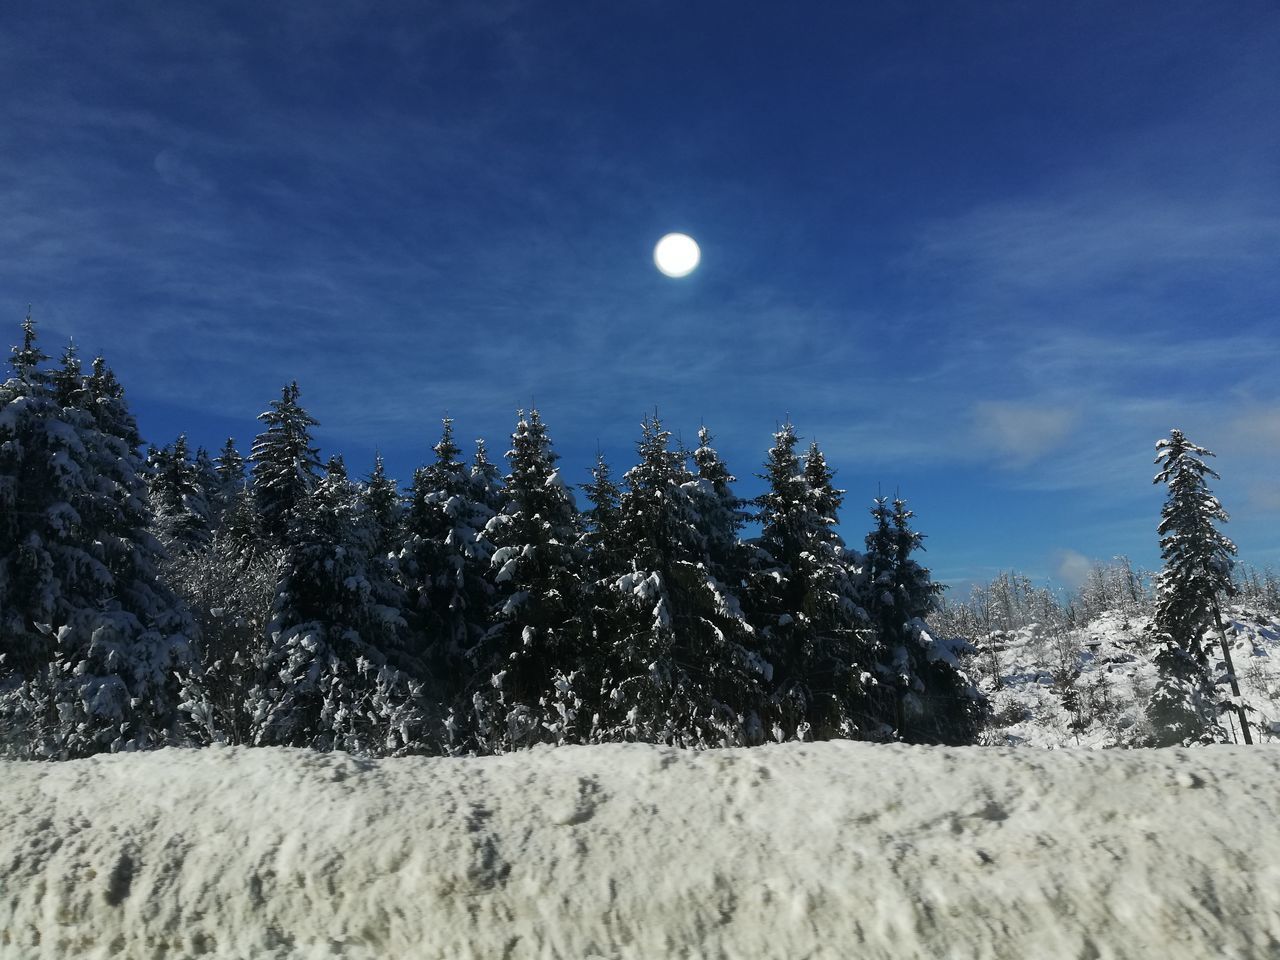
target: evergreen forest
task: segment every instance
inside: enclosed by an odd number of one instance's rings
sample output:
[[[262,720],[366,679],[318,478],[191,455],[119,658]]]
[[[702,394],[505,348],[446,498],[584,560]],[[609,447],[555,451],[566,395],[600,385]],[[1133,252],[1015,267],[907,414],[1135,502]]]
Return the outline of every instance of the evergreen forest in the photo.
[[[532,746],[636,741],[702,748],[837,738],[960,745],[978,742],[991,710],[974,681],[976,606],[946,605],[921,558],[923,538],[904,499],[874,498],[860,543],[846,543],[837,531],[845,495],[818,443],[803,445],[790,422],[778,427],[763,460],[764,494],[745,501],[705,426],[692,450],[678,443],[656,414],[642,421],[633,463],[619,473],[601,455],[576,496],[563,482],[549,426],[535,409],[518,412],[506,451],[496,456],[479,440],[466,455],[446,416],[429,459],[404,483],[388,476],[380,458],[358,470],[318,450],[296,381],[268,404],[246,453],[231,437],[213,453],[178,436],[162,446],[144,444],[119,381],[101,356],[85,364],[71,345],[55,360],[44,353],[28,315],[0,392],[0,754],[54,760],[172,745],[282,745],[376,756],[494,754]],[[1217,740],[1219,703],[1202,636],[1220,597],[1230,594],[1233,546],[1215,527],[1227,517],[1205,487],[1207,451],[1175,432],[1157,448],[1171,496],[1160,529],[1165,556],[1149,643],[1161,652],[1163,686],[1153,701],[1161,743]]]

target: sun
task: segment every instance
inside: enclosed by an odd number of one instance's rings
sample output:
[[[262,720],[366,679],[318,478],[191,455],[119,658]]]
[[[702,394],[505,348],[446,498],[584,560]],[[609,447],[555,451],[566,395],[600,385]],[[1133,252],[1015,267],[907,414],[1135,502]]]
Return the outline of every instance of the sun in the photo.
[[[654,249],[654,263],[664,275],[674,278],[685,277],[694,271],[700,262],[701,254],[699,246],[692,237],[681,233],[669,233],[660,239]]]

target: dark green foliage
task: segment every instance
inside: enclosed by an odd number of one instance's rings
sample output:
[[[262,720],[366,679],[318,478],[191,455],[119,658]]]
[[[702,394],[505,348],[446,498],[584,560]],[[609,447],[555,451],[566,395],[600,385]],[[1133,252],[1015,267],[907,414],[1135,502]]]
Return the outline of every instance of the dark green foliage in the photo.
[[[373,529],[373,546],[376,554],[384,557],[395,552],[401,533],[403,506],[396,482],[386,475],[383,459],[380,454],[375,457],[375,468],[366,480],[361,492],[366,514]]]
[[[763,735],[759,714],[763,683],[770,667],[756,654],[754,639],[737,597],[713,574],[710,550],[712,538],[724,532],[715,525],[732,523],[727,504],[733,503],[727,470],[717,477],[719,487],[690,473],[683,453],[670,449],[670,436],[656,416],[643,422],[638,465],[628,472],[616,512],[612,509],[613,488],[598,469],[593,490],[596,517],[605,529],[616,522],[615,560],[596,598],[597,628],[592,638],[603,655],[591,679],[601,692],[593,738],[630,739],[703,746],[758,742]],[[706,443],[703,460],[710,467],[719,460]],[[732,561],[725,550],[721,563]]]
[[[156,576],[159,545],[149,531],[152,524],[133,423],[117,381],[99,357],[85,377],[73,350],[65,352],[60,369],[52,373],[39,368],[44,359],[35,342],[34,323],[26,318],[23,347],[14,351],[14,377],[0,386],[0,656],[0,724],[17,733],[21,750],[29,756],[59,758],[169,743],[178,730],[178,688],[192,664],[194,628],[185,608]]]
[[[769,487],[757,501],[762,532],[758,542],[762,561],[753,575],[752,611],[765,647],[776,666],[769,710],[769,729],[775,739],[806,739],[876,735],[869,716],[864,668],[872,638],[859,605],[850,556],[835,529],[844,492],[832,486],[833,476],[816,444],[812,444],[803,462],[794,452],[798,439],[789,422],[777,432],[765,466]]]
[[[425,718],[420,686],[387,664],[387,652],[400,646],[398,635],[404,628],[396,586],[380,577],[380,570],[373,560],[373,531],[354,486],[336,469],[295,507],[270,631],[274,639],[261,686],[254,694],[255,742],[394,754],[418,745]]]
[[[322,465],[295,382],[270,406],[253,447],[252,478],[230,438],[214,459],[181,436],[140,463],[138,431],[115,377],[99,357],[86,375],[73,347],[49,370],[28,317],[0,400],[0,717],[27,755],[62,757],[175,742],[288,744],[377,755],[420,751],[503,752],[536,743],[647,741],[702,747],[836,737],[952,742],[971,740],[982,710],[959,669],[957,645],[938,642],[926,626],[938,589],[913,556],[921,541],[902,502],[880,503],[866,558],[847,549],[836,529],[844,494],[816,443],[801,456],[790,424],[776,433],[755,518],[733,491],[735,480],[703,427],[692,452],[679,448],[656,416],[643,421],[635,465],[618,485],[600,456],[584,489],[590,509],[579,515],[539,412],[519,415],[503,479],[479,441],[471,467],[463,463],[450,420],[404,498],[379,457],[364,483],[353,482],[340,455]],[[762,525],[759,538],[744,543],[743,528],[753,519]]]
[[[490,627],[474,654],[474,679],[463,689],[456,712],[456,743],[460,749],[505,750],[537,741],[564,739],[563,719],[555,708],[561,669],[578,663],[578,633],[575,623],[580,597],[580,564],[576,548],[579,537],[577,509],[555,466],[558,457],[538,411],[532,409],[526,417],[521,411],[507,456],[510,465],[504,506],[486,525],[485,538],[493,548],[488,575],[493,592]]]
[[[467,662],[483,635],[491,590],[485,579],[491,547],[482,532],[491,514],[488,507],[475,499],[477,488],[463,463],[458,459],[460,452],[453,439],[452,419],[444,418],[441,439],[433,448],[436,460],[414,472],[398,565],[406,589],[417,654],[434,665],[434,672],[444,677],[458,677],[469,671]]]
[[[281,399],[270,404],[271,409],[258,416],[267,426],[253,444],[253,489],[260,532],[273,544],[284,547],[288,542],[288,533],[296,511],[318,481],[320,462],[317,449],[313,447],[309,429],[319,423],[300,406],[297,381],[283,387]]]
[[[915,560],[912,554],[923,549],[923,536],[909,527],[913,515],[901,498],[894,499],[891,510],[887,498],[876,498],[872,513],[876,527],[866,538],[867,608],[875,624],[880,642],[879,674],[881,695],[877,697],[877,711],[896,738],[909,742],[959,744],[972,743],[985,720],[987,705],[963,670],[962,658],[974,651],[964,639],[936,636],[926,620],[936,610],[941,588],[932,581],[929,571]]]
[[[180,435],[173,443],[149,456],[147,472],[151,507],[155,518],[155,533],[170,552],[181,553],[204,548],[211,542],[212,512],[207,496],[208,476],[201,477],[201,466],[190,458],[186,435]]]

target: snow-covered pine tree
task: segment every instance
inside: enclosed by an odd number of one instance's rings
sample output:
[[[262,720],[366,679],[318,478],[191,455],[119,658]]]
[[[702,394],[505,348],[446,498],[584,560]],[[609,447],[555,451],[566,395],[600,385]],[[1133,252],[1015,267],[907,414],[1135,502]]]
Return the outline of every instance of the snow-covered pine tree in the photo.
[[[221,482],[214,459],[203,446],[197,446],[193,459],[197,481],[209,511],[210,530],[215,530],[220,523],[222,514],[225,507],[219,496],[221,489]]]
[[[215,461],[221,499],[228,503],[247,485],[245,460],[236,447],[234,437],[228,437]]]
[[[0,696],[53,658],[52,638],[21,613],[21,605],[27,593],[42,586],[50,572],[38,569],[38,557],[25,545],[46,508],[40,488],[47,467],[28,453],[33,441],[48,448],[51,439],[42,436],[50,422],[58,421],[64,398],[71,405],[75,389],[64,375],[55,389],[52,374],[41,366],[50,358],[39,349],[33,320],[29,312],[22,325],[23,344],[11,348],[13,377],[0,386]],[[73,349],[64,354],[63,372],[77,363]]]
[[[455,749],[500,753],[539,741],[562,742],[580,739],[572,728],[580,718],[567,718],[555,706],[557,699],[578,700],[570,678],[579,659],[577,615],[582,573],[577,552],[578,514],[571,494],[555,466],[558,459],[538,410],[521,412],[507,457],[511,468],[505,484],[506,502],[486,526],[484,534],[493,547],[489,575],[493,589],[492,624],[475,655],[476,670],[472,684],[462,693],[454,721]]]
[[[497,465],[489,461],[485,440],[476,438],[470,477],[473,485],[473,498],[487,509],[491,516],[496,514],[506,502],[506,498],[501,473]]]
[[[373,525],[374,549],[376,554],[385,557],[397,551],[401,537],[401,529],[404,511],[402,501],[396,481],[387,476],[384,461],[381,454],[376,454],[374,469],[361,488],[361,495],[368,520]]]
[[[603,454],[598,451],[596,462],[590,471],[591,481],[582,486],[583,493],[592,507],[583,515],[579,547],[582,553],[587,578],[592,581],[620,574],[628,567],[620,555],[620,503],[621,491],[613,481],[611,468]]]
[[[737,481],[712,445],[712,436],[704,424],[698,431],[699,446],[691,453],[697,478],[689,488],[697,519],[697,525],[704,539],[709,571],[725,589],[736,594],[745,589],[751,551],[741,542],[741,532],[749,518],[746,502],[733,493],[731,485]]]
[[[627,472],[617,514],[617,541],[616,564],[609,595],[598,596],[595,606],[605,629],[598,631],[590,669],[592,684],[600,690],[592,738],[600,740],[637,740],[703,747],[735,745],[762,740],[759,710],[762,677],[769,669],[753,651],[754,642],[735,594],[712,573],[708,541],[716,522],[727,520],[712,510],[704,518],[698,507],[723,506],[731,497],[725,470],[721,489],[689,472],[685,453],[671,448],[671,436],[656,415],[642,422],[638,464]],[[601,499],[601,483],[597,476],[595,498]],[[714,457],[708,446],[705,459]]]
[[[271,541],[261,532],[253,490],[246,486],[239,491],[231,501],[215,538],[215,545],[221,555],[230,559],[236,559],[242,565],[247,565],[268,554],[278,555],[281,548]]]
[[[86,405],[86,393],[87,387],[75,344],[71,342],[64,351],[60,366],[49,373],[55,399],[60,407],[82,407]]]
[[[154,567],[161,547],[151,534],[136,427],[117,381],[100,357],[95,359],[91,376],[84,377],[72,350],[55,374],[40,368],[45,358],[36,345],[34,324],[29,316],[23,325],[23,346],[13,350],[13,376],[0,387],[0,652],[6,656],[0,670],[13,671],[3,688],[0,724],[20,741],[19,750],[32,757],[67,758],[109,750],[139,749],[169,742],[177,733],[178,687],[192,660],[193,623],[183,605],[159,580]]]
[[[334,463],[330,473],[293,510],[282,577],[277,589],[266,675],[251,699],[256,743],[304,746],[373,755],[391,755],[422,748],[428,716],[420,685],[387,663],[387,652],[400,646],[397,635],[404,627],[396,586],[383,580],[373,557],[374,531],[355,487]]]
[[[154,515],[154,531],[167,550],[174,554],[195,551],[207,547],[211,541],[212,513],[198,465],[191,459],[185,433],[172,443],[157,451],[149,459],[147,474],[151,509]]]
[[[1204,645],[1204,634],[1217,614],[1219,597],[1232,594],[1231,574],[1236,545],[1216,528],[1229,518],[1208,486],[1207,478],[1221,479],[1203,460],[1214,454],[1190,441],[1179,429],[1172,430],[1168,438],[1157,441],[1156,463],[1162,466],[1152,482],[1168,484],[1168,493],[1158,529],[1163,567],[1156,581],[1156,607],[1152,625],[1153,635],[1162,648],[1156,659],[1161,678],[1149,704],[1153,746],[1224,740],[1209,652]]]
[[[91,373],[85,383],[89,410],[98,428],[108,435],[123,441],[129,450],[136,452],[142,442],[135,420],[127,405],[123,388],[101,355],[92,360]]]
[[[459,456],[461,452],[453,439],[453,419],[445,417],[440,441],[434,445],[435,462],[415,470],[405,524],[406,532],[397,562],[406,590],[413,629],[418,639],[417,647],[435,675],[455,682],[471,673],[473,650],[485,634],[491,590],[485,578],[492,549],[482,531],[492,515],[488,507],[475,499],[477,489]]]
[[[798,437],[789,421],[777,431],[764,468],[768,489],[756,500],[762,532],[756,543],[761,555],[752,577],[751,611],[775,671],[767,719],[770,735],[776,739],[818,739],[876,736],[868,715],[866,618],[858,603],[851,558],[835,528],[844,492],[832,486],[833,475],[816,443],[811,445],[803,460],[795,453]]]
[[[256,438],[252,451],[253,491],[260,531],[273,544],[285,547],[294,511],[316,485],[320,464],[318,452],[312,445],[310,428],[319,424],[300,406],[298,385],[295,381],[283,387],[281,400],[271,402],[269,410],[258,416],[267,428]]]
[[[233,438],[228,438],[217,456],[213,457],[203,448],[198,448],[195,460],[199,481],[210,510],[210,527],[214,532],[220,529],[239,494],[246,486],[245,461],[236,449]]]
[[[959,745],[974,742],[986,716],[987,704],[963,669],[962,657],[975,651],[963,638],[939,638],[929,626],[926,619],[936,610],[942,587],[932,581],[929,570],[914,560],[913,553],[923,549],[923,535],[910,528],[911,512],[902,498],[895,498],[891,509],[887,498],[879,497],[871,510],[876,528],[867,536],[864,562],[867,576],[865,604],[877,629],[880,661],[875,669],[888,696],[875,698],[884,724],[892,730],[895,737],[909,742]]]
[[[683,486],[691,504],[694,527],[703,551],[692,569],[697,571],[698,598],[712,601],[714,614],[697,613],[701,622],[714,627],[713,659],[720,660],[729,653],[729,665],[714,661],[710,671],[716,679],[717,695],[734,708],[743,722],[742,732],[744,743],[760,743],[766,735],[761,711],[773,673],[773,666],[765,657],[758,639],[745,614],[742,598],[749,587],[749,570],[756,553],[741,542],[741,532],[749,518],[746,502],[735,495],[731,486],[737,481],[713,446],[709,429],[703,424],[698,431],[698,445],[692,453],[693,475]]]
[[[620,540],[620,490],[612,478],[612,470],[603,453],[598,451],[595,464],[590,471],[591,480],[581,487],[590,507],[582,516],[577,547],[582,569],[577,619],[581,648],[579,661],[570,674],[573,680],[568,686],[577,688],[571,699],[561,696],[556,701],[557,709],[574,720],[575,724],[565,723],[566,729],[577,729],[583,739],[592,739],[591,731],[600,725],[599,702],[602,680],[609,668],[608,653],[615,638],[625,631],[622,599],[614,588],[618,578],[632,569],[629,552]],[[583,725],[594,713],[594,723]]]

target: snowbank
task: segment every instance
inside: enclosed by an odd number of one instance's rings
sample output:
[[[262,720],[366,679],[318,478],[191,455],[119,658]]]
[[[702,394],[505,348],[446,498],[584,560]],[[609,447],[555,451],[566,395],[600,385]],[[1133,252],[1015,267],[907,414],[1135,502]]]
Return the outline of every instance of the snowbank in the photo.
[[[1274,957],[1280,955],[1280,747],[1108,753],[890,747],[833,743],[691,753],[639,745],[550,749],[497,758],[370,761],[287,750],[210,749],[109,757],[54,765],[0,764],[0,958],[57,957],[646,958],[969,958]]]

